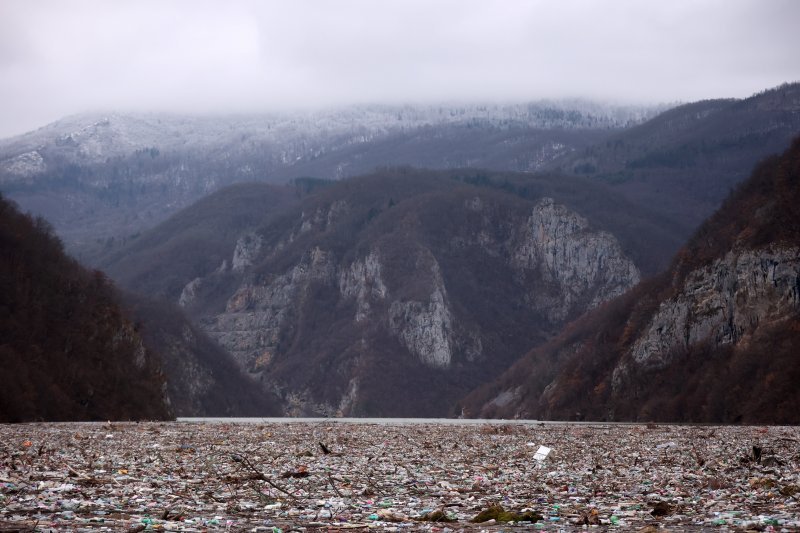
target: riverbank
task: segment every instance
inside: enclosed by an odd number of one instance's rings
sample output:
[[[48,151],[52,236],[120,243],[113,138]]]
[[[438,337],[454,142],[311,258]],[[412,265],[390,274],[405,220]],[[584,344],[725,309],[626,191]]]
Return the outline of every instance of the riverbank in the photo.
[[[0,530],[69,530],[264,531],[366,529],[393,530],[497,530],[511,527],[497,520],[519,519],[518,528],[547,530],[592,528],[647,531],[717,528],[800,529],[800,428],[774,427],[565,424],[454,424],[340,423],[334,420],[251,422],[217,420],[164,423],[48,423],[0,425]],[[495,522],[471,522],[487,509]],[[543,460],[533,458],[542,445],[552,450]]]

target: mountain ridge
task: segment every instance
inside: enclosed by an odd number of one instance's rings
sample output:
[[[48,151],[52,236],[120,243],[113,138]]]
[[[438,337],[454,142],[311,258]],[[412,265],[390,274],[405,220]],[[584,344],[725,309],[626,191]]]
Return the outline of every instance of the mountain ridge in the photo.
[[[675,107],[642,124],[612,135],[603,142],[560,157],[544,166],[573,174],[582,175],[610,183],[635,203],[649,205],[684,225],[687,240],[701,222],[712,214],[733,188],[744,179],[762,158],[787,150],[800,128],[800,83],[787,83],[743,99],[706,100]]]
[[[588,205],[608,194],[601,185],[583,187],[581,178],[541,177],[469,170],[427,171],[399,168],[328,184],[277,207],[256,208],[251,226],[214,232],[229,235],[223,255],[205,254],[200,246],[191,253],[208,260],[201,275],[184,271],[180,280],[166,282],[157,273],[171,264],[169,251],[121,253],[104,266],[126,289],[150,291],[182,305],[203,330],[223,346],[268,391],[279,392],[288,414],[403,416],[448,416],[460,391],[509,364],[515,355],[555,334],[558,324],[639,281],[639,270],[629,256],[632,239],[624,246],[610,233],[574,210],[583,202]],[[182,242],[179,220],[202,219],[203,205],[199,204],[153,230],[158,242]],[[254,184],[224,190],[204,201],[208,207],[218,198],[248,200],[278,189]],[[636,207],[615,211],[619,228],[638,224]],[[222,212],[223,218],[249,216],[233,202]],[[192,254],[181,259],[193,264]],[[525,327],[526,335],[512,333]],[[143,243],[154,240],[145,233]],[[162,280],[157,286],[146,280]]]
[[[788,84],[741,100],[729,99],[687,104],[652,117],[656,108],[616,108],[578,102],[499,105],[360,107],[318,113],[201,117],[133,114],[127,127],[123,115],[93,116],[88,125],[75,118],[56,133],[46,129],[22,139],[0,142],[0,188],[26,209],[50,219],[71,252],[92,265],[106,247],[117,246],[203,196],[235,182],[265,181],[284,182],[300,176],[335,179],[373,172],[376,167],[409,165],[428,168],[491,168],[496,171],[559,172],[582,175],[611,184],[638,205],[650,205],[688,238],[696,226],[717,207],[729,190],[759,158],[783,150],[800,125],[796,99],[797,84]]]
[[[484,385],[465,399],[466,409],[476,416],[488,416],[607,420],[640,420],[710,422],[797,423],[798,396],[795,387],[800,319],[800,211],[798,204],[800,172],[800,140],[796,140],[782,156],[764,160],[676,255],[670,270],[633,288],[630,292],[577,320],[547,345],[531,351],[496,382]]]
[[[568,104],[547,102],[515,105],[407,106],[367,106],[315,113],[199,117],[142,113],[78,116],[61,121],[21,137],[0,141],[0,188],[22,206],[51,220],[70,250],[90,261],[102,246],[130,237],[210,192],[236,182],[262,181],[283,182],[301,176],[335,179],[370,172],[377,166],[409,165],[431,167],[488,166],[511,170],[533,170],[559,154],[603,137],[610,131],[651,115],[651,108],[623,108],[575,102]]]

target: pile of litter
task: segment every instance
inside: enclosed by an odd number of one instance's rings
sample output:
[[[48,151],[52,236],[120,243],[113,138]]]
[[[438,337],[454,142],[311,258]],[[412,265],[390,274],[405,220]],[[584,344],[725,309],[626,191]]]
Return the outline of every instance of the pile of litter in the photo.
[[[800,428],[627,425],[501,424],[457,425],[345,424],[334,420],[317,423],[53,423],[0,425],[0,530],[34,531],[195,531],[218,530],[279,532],[313,530],[375,529],[384,531],[579,530],[591,528],[643,531],[719,528],[769,530],[800,530]]]

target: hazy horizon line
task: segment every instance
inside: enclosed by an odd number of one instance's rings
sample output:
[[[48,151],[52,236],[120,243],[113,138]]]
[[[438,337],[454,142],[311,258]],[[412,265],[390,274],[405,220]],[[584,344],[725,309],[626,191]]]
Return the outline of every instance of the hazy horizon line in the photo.
[[[623,110],[627,109],[654,110],[661,112],[681,106],[705,101],[720,100],[746,100],[774,90],[800,83],[800,79],[785,82],[742,96],[720,96],[694,100],[648,101],[625,100],[586,96],[534,97],[527,99],[503,98],[494,99],[482,98],[463,98],[393,101],[364,100],[360,101],[324,104],[287,104],[273,107],[269,106],[254,106],[235,108],[184,109],[155,106],[122,106],[89,108],[61,115],[45,122],[35,128],[4,135],[0,137],[0,141],[5,141],[35,133],[45,128],[66,120],[95,115],[161,115],[209,119],[218,118],[257,116],[267,116],[314,115],[340,112],[349,109],[382,109],[390,110],[464,106],[469,107],[494,106],[502,108],[530,105],[553,105],[560,109],[569,109],[571,105],[594,105]]]

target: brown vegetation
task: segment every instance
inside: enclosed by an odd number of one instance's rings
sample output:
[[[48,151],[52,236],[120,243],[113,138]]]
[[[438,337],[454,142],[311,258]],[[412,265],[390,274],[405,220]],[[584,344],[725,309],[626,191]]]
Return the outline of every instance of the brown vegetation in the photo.
[[[306,391],[317,402],[335,405],[356,381],[359,399],[349,412],[355,416],[452,415],[454,400],[490,376],[497,375],[522,353],[556,332],[562,321],[552,324],[526,300],[532,293],[555,290],[531,270],[523,279],[510,267],[507,244],[543,196],[551,197],[587,217],[594,228],[603,228],[619,236],[626,253],[647,270],[666,261],[656,251],[677,247],[677,237],[658,220],[622,199],[605,186],[582,178],[528,175],[474,170],[435,171],[394,168],[332,183],[304,181],[291,188],[254,184],[240,185],[220,191],[189,208],[107,257],[103,264],[125,288],[177,302],[184,286],[198,276],[203,279],[186,311],[197,320],[208,320],[224,310],[228,299],[242,284],[266,284],[306,261],[314,248],[324,251],[341,270],[375,250],[379,251],[383,279],[393,300],[427,302],[436,282],[429,264],[435,261],[441,272],[454,325],[454,337],[465,339],[472,331],[480,339],[480,354],[467,356],[470,345],[453,345],[454,364],[445,370],[426,367],[386,330],[389,301],[371,301],[369,320],[355,323],[356,302],[342,297],[337,284],[311,280],[297,293],[274,349],[269,348],[269,364],[247,369],[267,383],[279,383],[290,391]],[[262,239],[261,253],[244,273],[219,268],[224,260],[229,265],[239,236],[253,232]],[[573,317],[584,310],[590,296],[574,304]],[[480,197],[481,211],[464,207]],[[490,250],[479,242],[479,235],[491,241]],[[327,222],[333,205],[342,208]]]
[[[733,192],[719,211],[700,227],[693,238],[677,255],[669,271],[639,285],[621,297],[589,313],[567,327],[555,340],[529,353],[499,379],[476,390],[463,402],[471,414],[487,416],[520,416],[533,418],[699,422],[797,423],[800,394],[795,384],[800,380],[800,313],[776,323],[757,325],[744,342],[719,345],[711,341],[694,344],[672,355],[670,364],[655,371],[632,366],[633,372],[618,391],[612,386],[613,370],[643,332],[661,303],[678,292],[687,275],[732,251],[800,245],[800,138],[784,155],[761,162],[748,180]],[[516,397],[510,403],[493,401],[502,391],[514,391]]]
[[[791,83],[768,90],[743,100],[710,100],[691,103],[671,109],[640,125],[614,134],[604,141],[568,155],[554,163],[566,171],[606,181],[639,205],[646,205],[683,227],[683,238],[688,237],[695,227],[713,212],[736,185],[746,178],[754,166],[767,155],[784,151],[800,129],[800,115],[796,111],[800,102],[800,83]]]
[[[261,389],[258,384],[243,373],[231,356],[210,339],[200,330],[190,323],[180,308],[163,301],[158,301],[130,294],[123,294],[124,304],[134,318],[141,326],[141,333],[144,344],[160,354],[166,381],[166,389],[172,412],[179,417],[211,416],[262,417],[280,415],[279,402],[274,395]]]
[[[111,284],[100,271],[89,272],[64,254],[60,243],[45,221],[21,214],[9,202],[0,198],[0,344],[0,370],[3,385],[0,389],[0,421],[52,420],[161,419],[170,417],[163,390],[164,382],[158,357],[145,348],[137,330],[121,309]]]

